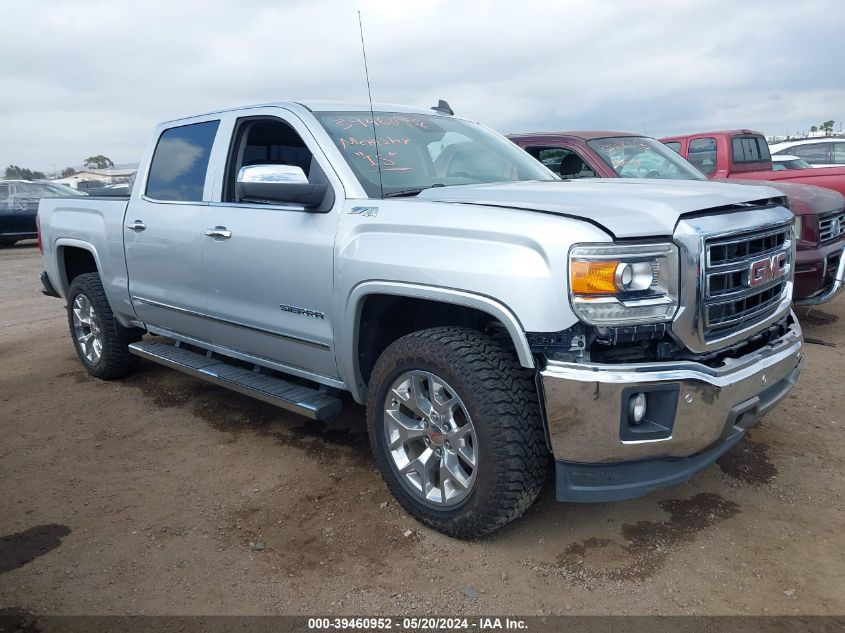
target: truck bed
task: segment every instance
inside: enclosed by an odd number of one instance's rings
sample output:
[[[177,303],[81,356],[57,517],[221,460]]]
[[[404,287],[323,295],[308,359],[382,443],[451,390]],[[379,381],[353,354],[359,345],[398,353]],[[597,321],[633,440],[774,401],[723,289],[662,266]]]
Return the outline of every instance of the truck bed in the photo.
[[[128,284],[124,253],[123,223],[129,196],[87,196],[86,197],[46,198],[40,201],[38,211],[41,241],[44,252],[44,268],[55,289],[62,297],[66,297],[67,288],[63,287],[59,266],[64,259],[62,251],[85,243],[93,253],[108,298],[115,305],[129,305]]]

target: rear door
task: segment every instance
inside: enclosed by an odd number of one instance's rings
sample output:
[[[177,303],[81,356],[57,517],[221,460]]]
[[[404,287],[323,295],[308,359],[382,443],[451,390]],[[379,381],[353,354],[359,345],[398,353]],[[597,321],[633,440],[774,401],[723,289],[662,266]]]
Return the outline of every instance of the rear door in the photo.
[[[136,315],[149,326],[179,334],[202,338],[208,336],[205,277],[201,257],[203,223],[212,183],[208,175],[209,158],[220,123],[219,119],[207,119],[164,129],[158,138],[145,174],[139,174],[139,185],[133,192],[124,221],[124,240],[130,292]]]
[[[334,378],[337,374],[333,340],[334,239],[344,198],[342,186],[309,130],[297,116],[281,107],[251,109],[248,116],[230,119],[226,136],[232,146],[215,197],[219,199],[206,209],[204,228],[208,235],[202,236],[202,252],[208,300],[207,312],[213,318],[213,341],[224,348],[283,365],[286,371],[308,377],[315,375]],[[235,181],[241,167],[258,164],[287,165],[302,168],[310,182],[327,182],[332,193],[322,208],[310,211],[297,204],[242,202],[236,198]]]

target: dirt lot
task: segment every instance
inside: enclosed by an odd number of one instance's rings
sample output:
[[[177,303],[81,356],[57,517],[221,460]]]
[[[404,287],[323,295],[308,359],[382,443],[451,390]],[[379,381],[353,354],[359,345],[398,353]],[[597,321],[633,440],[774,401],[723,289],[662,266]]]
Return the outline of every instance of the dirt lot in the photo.
[[[607,505],[556,504],[551,486],[523,520],[478,543],[455,541],[420,527],[393,502],[372,463],[364,435],[362,410],[352,404],[330,425],[317,424],[149,363],[132,379],[108,383],[89,378],[77,359],[68,335],[63,302],[38,294],[40,260],[33,242],[0,251],[0,607],[50,614],[442,613],[597,614],[842,614],[845,610],[845,500],[845,384],[845,297],[801,317],[808,337],[804,375],[790,397],[752,431],[746,441],[686,485],[631,502]]]

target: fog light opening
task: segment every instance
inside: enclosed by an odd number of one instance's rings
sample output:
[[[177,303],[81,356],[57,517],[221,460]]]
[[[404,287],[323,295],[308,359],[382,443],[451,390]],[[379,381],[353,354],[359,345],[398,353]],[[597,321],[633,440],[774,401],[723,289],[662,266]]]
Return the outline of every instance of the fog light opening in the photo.
[[[641,424],[645,418],[647,407],[647,398],[645,393],[639,393],[633,396],[632,396],[629,402],[629,414],[630,422],[635,425]]]

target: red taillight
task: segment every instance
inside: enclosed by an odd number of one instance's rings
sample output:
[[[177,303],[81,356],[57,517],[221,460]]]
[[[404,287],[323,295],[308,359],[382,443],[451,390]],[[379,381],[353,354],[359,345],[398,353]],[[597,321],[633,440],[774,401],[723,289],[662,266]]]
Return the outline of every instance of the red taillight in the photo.
[[[40,223],[40,219],[39,215],[36,215],[37,238],[37,243],[39,252],[43,255],[43,249],[41,237]]]

